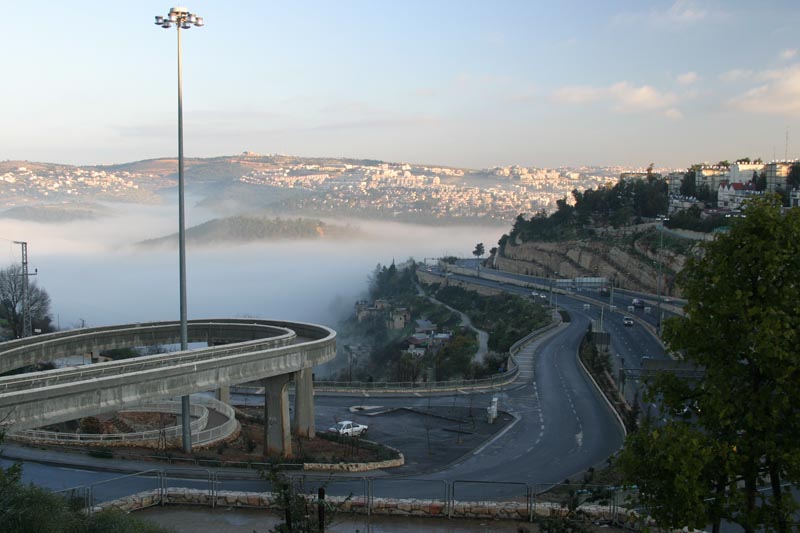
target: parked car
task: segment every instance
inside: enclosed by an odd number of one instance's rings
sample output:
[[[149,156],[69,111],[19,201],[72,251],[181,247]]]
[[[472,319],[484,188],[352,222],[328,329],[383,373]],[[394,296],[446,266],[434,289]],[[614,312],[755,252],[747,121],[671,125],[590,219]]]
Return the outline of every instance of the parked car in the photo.
[[[341,421],[336,423],[336,425],[330,428],[329,431],[345,436],[360,436],[366,432],[369,426],[356,423],[352,421]]]
[[[623,325],[626,326],[633,326],[634,324],[634,320],[630,317],[627,316],[623,317]]]

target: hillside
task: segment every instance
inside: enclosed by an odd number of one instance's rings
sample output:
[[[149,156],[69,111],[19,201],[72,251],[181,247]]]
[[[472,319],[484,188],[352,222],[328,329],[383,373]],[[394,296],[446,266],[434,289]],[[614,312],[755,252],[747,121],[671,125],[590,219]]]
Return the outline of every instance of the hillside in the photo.
[[[618,229],[607,228],[588,238],[557,241],[522,241],[519,237],[506,240],[486,262],[499,270],[530,275],[570,278],[582,276],[594,277],[599,276],[614,280],[617,287],[656,293],[658,284],[659,250],[661,246],[661,236],[655,223],[650,223]],[[692,232],[665,232],[661,254],[663,279],[662,292],[667,295],[680,296],[675,284],[675,276],[683,267],[689,257],[699,252],[699,244],[706,237]]]
[[[255,216],[237,216],[225,218],[214,219],[199,225],[191,227],[186,230],[186,238],[189,243],[201,245],[226,244],[238,244],[250,242],[279,240],[286,239],[307,239],[338,238],[356,235],[359,231],[352,227],[327,224],[319,220],[299,218],[293,219],[270,218]],[[176,241],[177,234],[171,235],[139,242],[140,246],[156,246]]]
[[[78,220],[92,220],[109,215],[109,209],[103,205],[91,203],[81,203],[69,204],[58,204],[27,205],[10,208],[0,213],[0,218],[4,218],[43,223],[60,223]]]

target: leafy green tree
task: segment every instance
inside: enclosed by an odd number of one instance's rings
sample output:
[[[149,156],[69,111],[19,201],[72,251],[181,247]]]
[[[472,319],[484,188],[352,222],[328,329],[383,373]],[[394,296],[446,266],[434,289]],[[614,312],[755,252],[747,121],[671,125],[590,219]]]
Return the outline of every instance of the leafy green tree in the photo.
[[[673,416],[664,429],[651,427],[629,436],[619,462],[628,479],[648,488],[644,496],[660,506],[653,511],[666,525],[703,527],[709,519],[718,527],[721,518],[740,524],[747,533],[760,529],[788,532],[798,504],[782,484],[800,482],[800,417],[796,416],[800,399],[800,223],[800,210],[791,210],[784,216],[775,195],[752,200],[743,210],[747,217],[734,220],[730,232],[706,244],[703,256],[690,260],[677,279],[686,298],[685,316],[666,320],[664,338],[671,352],[682,353],[686,361],[705,371],[696,383],[679,379],[672,375],[660,375],[651,385],[652,398],[660,399],[663,411]],[[758,490],[768,484],[769,491]]]
[[[474,335],[464,334],[457,334],[452,337],[448,343],[434,354],[434,364],[435,380],[442,381],[463,377],[469,373],[471,362],[474,355],[477,349],[477,342]]]
[[[275,508],[284,520],[269,531],[273,533],[314,533],[324,530],[333,523],[336,515],[350,498],[349,495],[344,502],[332,503],[329,499],[318,500],[313,493],[307,493],[305,486],[301,482],[299,486],[295,486],[292,478],[273,467],[267,472],[261,472],[261,476],[269,479],[275,499]]]
[[[37,533],[42,532],[65,533],[96,533],[105,532],[128,533],[165,533],[169,531],[155,524],[118,511],[104,511],[88,515],[77,505],[61,496],[42,488],[21,483],[22,465],[18,463],[8,468],[0,468],[0,531],[7,533]],[[0,433],[0,444],[4,434]]]
[[[482,256],[485,252],[485,248],[483,243],[478,243],[472,253],[472,254],[478,258],[482,257]]]
[[[399,299],[408,296],[414,295],[416,291],[415,282],[415,265],[412,261],[406,266],[398,268],[393,261],[389,267],[378,264],[370,277],[370,296],[374,299]]]
[[[795,189],[800,188],[800,163],[795,162],[791,166],[789,172],[787,176],[787,187],[789,191]]]
[[[680,192],[681,195],[687,197],[695,197],[697,193],[696,176],[696,170],[688,170],[684,175],[683,179],[681,183]]]
[[[756,191],[765,191],[767,184],[766,174],[763,170],[760,174],[754,171],[754,175],[752,180],[754,187]]]

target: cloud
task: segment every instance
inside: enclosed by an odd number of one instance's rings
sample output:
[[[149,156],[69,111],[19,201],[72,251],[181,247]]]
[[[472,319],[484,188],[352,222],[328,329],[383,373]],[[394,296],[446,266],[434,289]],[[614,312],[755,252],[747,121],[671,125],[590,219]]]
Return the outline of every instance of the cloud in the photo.
[[[612,17],[612,22],[624,25],[638,25],[642,23],[667,29],[679,29],[700,23],[710,18],[711,14],[692,0],[678,0],[665,9],[651,9],[647,11],[629,12],[622,12]],[[718,18],[722,13],[715,13],[713,18]]]
[[[691,0],[678,0],[666,11],[666,17],[672,21],[683,24],[692,24],[701,22],[707,18],[708,14],[706,10],[696,7]]]
[[[682,85],[689,85],[694,83],[700,78],[695,71],[690,71],[679,75],[677,78],[678,83]]]
[[[557,102],[575,104],[586,104],[603,98],[605,89],[586,86],[566,86],[556,90],[552,98]]]
[[[756,77],[762,84],[752,88],[741,94],[730,99],[727,104],[734,109],[753,113],[770,114],[783,114],[800,115],[800,65],[796,64],[783,69],[769,70],[759,73]]]
[[[798,50],[796,49],[786,49],[781,52],[780,56],[782,60],[790,60],[794,58],[797,54]]]
[[[750,79],[753,75],[753,71],[744,69],[733,69],[719,75],[719,79],[724,82],[731,83]]]
[[[596,102],[608,102],[613,104],[613,109],[620,112],[635,112],[660,111],[670,118],[678,118],[680,112],[672,106],[678,101],[678,97],[673,93],[660,91],[649,85],[635,86],[626,81],[622,81],[607,87],[577,86],[568,86],[560,88],[554,92],[552,96],[553,100],[560,103],[581,105]]]

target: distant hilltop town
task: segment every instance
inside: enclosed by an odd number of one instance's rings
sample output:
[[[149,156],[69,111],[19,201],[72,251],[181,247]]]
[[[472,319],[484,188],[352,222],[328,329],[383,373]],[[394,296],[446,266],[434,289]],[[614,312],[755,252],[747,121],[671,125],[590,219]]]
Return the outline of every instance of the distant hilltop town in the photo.
[[[365,160],[297,157],[277,154],[267,155],[245,152],[238,156],[186,159],[186,193],[201,197],[200,205],[261,211],[270,214],[361,217],[425,223],[495,223],[505,226],[521,213],[531,214],[554,211],[557,199],[570,198],[573,190],[595,189],[646,174],[645,169],[620,167],[577,167],[539,168],[508,166],[477,170]],[[111,202],[155,203],[172,200],[177,182],[175,159],[157,159],[109,166],[73,166],[23,161],[0,161],[0,209],[42,204],[86,204],[94,201]],[[710,188],[715,191],[720,183],[735,183],[739,181],[732,174],[741,169],[742,181],[753,176],[750,167],[736,165],[719,171],[719,177],[708,168],[698,173],[698,185],[708,176]],[[684,174],[658,169],[669,179]]]
[[[621,172],[635,170],[618,167],[586,167],[547,169],[512,166],[476,170],[363,160],[304,158],[282,155],[263,155],[246,152],[237,156],[186,160],[186,193],[203,195],[202,205],[211,206],[223,202],[238,204],[242,207],[280,214],[312,213],[318,216],[356,216],[416,222],[488,223],[509,224],[520,212],[533,213],[553,210],[557,200],[570,195],[571,191],[599,187],[617,181]],[[109,166],[74,166],[16,161],[0,162],[0,209],[37,204],[82,203],[101,201],[156,203],[172,197],[168,193],[177,183],[175,159],[159,159]]]

